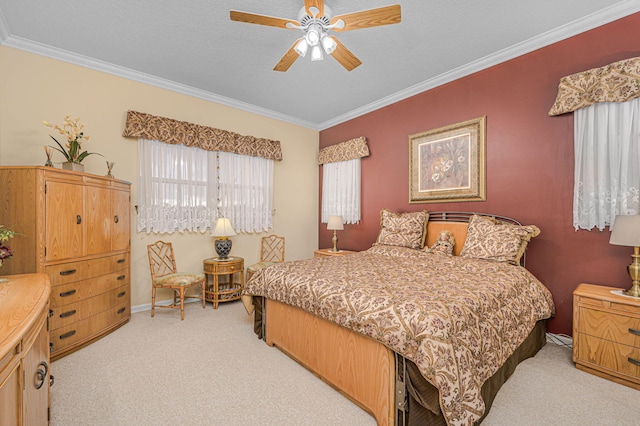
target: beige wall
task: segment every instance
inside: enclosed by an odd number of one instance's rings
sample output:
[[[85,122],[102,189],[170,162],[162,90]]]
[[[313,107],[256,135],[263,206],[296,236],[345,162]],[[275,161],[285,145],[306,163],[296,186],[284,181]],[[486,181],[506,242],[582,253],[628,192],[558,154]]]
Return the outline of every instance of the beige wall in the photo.
[[[66,114],[79,118],[86,126],[85,130],[92,138],[86,147],[89,151],[102,153],[104,157],[93,155],[84,160],[85,172],[106,175],[105,159],[116,163],[113,172],[116,178],[132,182],[131,216],[132,220],[132,306],[140,309],[150,302],[149,274],[146,245],[159,239],[171,241],[174,245],[178,267],[183,270],[202,271],[202,259],[215,256],[212,236],[197,233],[149,234],[136,232],[134,207],[137,199],[137,140],[121,136],[127,110],[134,110],[268,139],[280,140],[284,160],[275,164],[273,232],[286,237],[286,259],[293,260],[312,257],[318,238],[318,167],[316,162],[319,136],[317,131],[178,93],[0,45],[0,165],[43,165],[45,160],[43,145],[52,143],[49,134],[55,135],[42,124],[43,119],[59,125]],[[233,237],[232,254],[245,257],[245,266],[258,260],[261,234],[246,234]],[[62,154],[56,153],[53,161],[62,161]]]

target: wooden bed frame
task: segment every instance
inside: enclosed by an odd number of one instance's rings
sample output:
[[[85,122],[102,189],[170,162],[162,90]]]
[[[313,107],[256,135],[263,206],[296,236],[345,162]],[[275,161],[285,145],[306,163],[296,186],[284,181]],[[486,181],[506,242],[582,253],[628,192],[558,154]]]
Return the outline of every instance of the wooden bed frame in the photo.
[[[262,297],[262,335],[268,345],[275,346],[336,389],[374,417],[380,426],[405,424],[405,413],[406,395],[405,380],[406,374],[404,358],[377,341],[295,307]],[[456,242],[453,255],[459,255],[466,238],[469,217],[475,213],[451,212],[430,213],[425,246],[432,246],[442,229],[453,232]],[[509,218],[491,215],[499,220],[516,224],[521,223]]]

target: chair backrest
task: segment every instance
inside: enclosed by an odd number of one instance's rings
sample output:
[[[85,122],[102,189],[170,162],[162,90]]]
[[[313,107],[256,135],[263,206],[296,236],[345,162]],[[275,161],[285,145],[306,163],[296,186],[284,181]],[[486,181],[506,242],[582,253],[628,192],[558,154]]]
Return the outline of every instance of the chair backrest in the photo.
[[[172,244],[168,242],[158,241],[153,244],[147,246],[150,268],[152,279],[177,272]]]
[[[277,235],[268,235],[270,236],[263,237],[262,240],[260,260],[262,262],[283,262],[285,255],[285,238]]]

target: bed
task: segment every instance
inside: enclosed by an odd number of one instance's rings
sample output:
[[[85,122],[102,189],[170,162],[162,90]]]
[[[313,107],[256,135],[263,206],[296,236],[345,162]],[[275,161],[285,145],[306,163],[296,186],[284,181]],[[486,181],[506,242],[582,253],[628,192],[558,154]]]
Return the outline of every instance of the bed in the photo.
[[[479,423],[486,415],[498,390],[522,360],[534,355],[545,343],[545,321],[555,313],[550,291],[522,266],[527,242],[540,232],[535,226],[523,226],[513,219],[471,213],[437,212],[396,213],[382,210],[380,235],[371,249],[354,254],[288,262],[263,269],[249,279],[243,291],[253,302],[255,308],[254,331],[270,345],[278,347],[374,416],[379,425],[406,425],[429,424],[469,425]],[[449,231],[456,240],[452,256],[430,253],[423,249],[434,245],[443,230]]]

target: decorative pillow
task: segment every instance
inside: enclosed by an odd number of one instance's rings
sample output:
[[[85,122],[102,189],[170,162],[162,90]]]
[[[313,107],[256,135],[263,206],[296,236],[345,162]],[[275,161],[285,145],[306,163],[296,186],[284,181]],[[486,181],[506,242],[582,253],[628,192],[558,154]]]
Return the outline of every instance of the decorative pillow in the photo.
[[[431,247],[424,247],[425,252],[430,253],[436,254],[447,255],[452,256],[455,243],[455,239],[452,231],[444,230],[440,232],[438,239]]]
[[[415,249],[422,249],[426,237],[426,230],[429,214],[425,211],[417,212],[397,213],[384,209],[381,212],[381,228],[375,244],[407,247]]]
[[[494,218],[477,215],[473,215],[469,220],[469,224],[468,231],[464,246],[459,256],[470,258],[485,259],[515,264],[519,264],[521,258],[531,238],[539,235],[540,231],[535,225],[523,226],[501,222]]]

